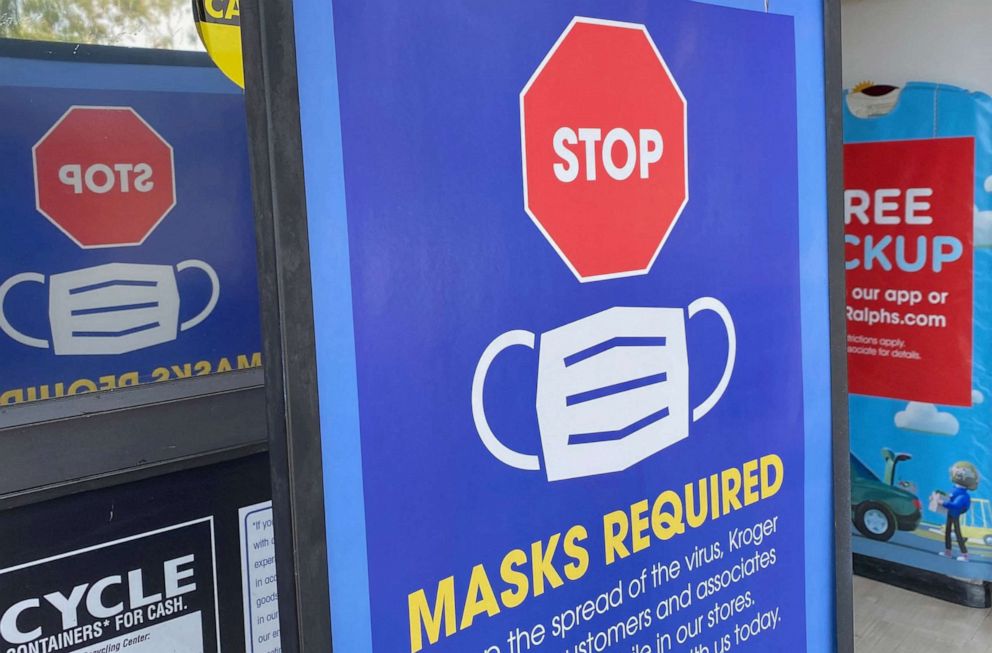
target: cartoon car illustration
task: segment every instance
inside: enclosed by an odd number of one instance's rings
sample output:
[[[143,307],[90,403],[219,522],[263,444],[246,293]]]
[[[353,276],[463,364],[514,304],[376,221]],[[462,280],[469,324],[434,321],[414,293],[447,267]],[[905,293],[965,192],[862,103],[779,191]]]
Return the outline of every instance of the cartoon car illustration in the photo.
[[[857,530],[864,536],[873,540],[884,541],[890,540],[897,530],[912,531],[919,525],[922,515],[922,504],[916,495],[907,490],[892,484],[884,482],[852,453],[850,458],[851,470],[851,502],[852,520]],[[894,478],[894,464],[891,474],[886,475]]]
[[[970,540],[978,540],[989,546],[992,546],[992,505],[988,499],[973,498],[970,509],[962,516],[961,530],[964,537]]]

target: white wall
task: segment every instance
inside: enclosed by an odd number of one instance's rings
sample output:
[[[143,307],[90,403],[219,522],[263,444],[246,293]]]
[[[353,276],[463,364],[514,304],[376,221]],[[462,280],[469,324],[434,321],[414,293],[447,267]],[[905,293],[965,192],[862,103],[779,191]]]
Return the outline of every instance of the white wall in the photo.
[[[843,42],[843,79],[846,89],[866,79],[881,84],[903,85],[908,81],[926,81],[946,83],[992,94],[992,0],[842,0]]]

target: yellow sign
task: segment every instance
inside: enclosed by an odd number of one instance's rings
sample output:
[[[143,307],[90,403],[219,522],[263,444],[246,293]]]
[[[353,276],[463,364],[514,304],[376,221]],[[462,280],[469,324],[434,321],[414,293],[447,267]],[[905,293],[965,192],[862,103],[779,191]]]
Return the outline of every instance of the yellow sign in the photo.
[[[244,89],[244,82],[239,5],[239,0],[193,0],[194,14],[199,35],[209,55],[222,72],[240,87]]]

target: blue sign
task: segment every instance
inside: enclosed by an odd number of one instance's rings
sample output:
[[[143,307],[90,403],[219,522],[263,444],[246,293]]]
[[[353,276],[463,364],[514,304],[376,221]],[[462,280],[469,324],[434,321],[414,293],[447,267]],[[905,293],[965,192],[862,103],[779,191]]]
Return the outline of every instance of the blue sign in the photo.
[[[260,366],[260,344],[256,265],[243,96],[215,70],[197,67],[79,63],[3,58],[0,100],[0,153],[3,238],[0,253],[0,406]]]
[[[681,0],[661,3],[507,1],[469,9],[462,3],[333,2],[296,2],[296,28],[318,355],[334,647],[349,651],[601,652],[827,650],[833,640],[832,583],[821,3],[793,2],[785,15]]]

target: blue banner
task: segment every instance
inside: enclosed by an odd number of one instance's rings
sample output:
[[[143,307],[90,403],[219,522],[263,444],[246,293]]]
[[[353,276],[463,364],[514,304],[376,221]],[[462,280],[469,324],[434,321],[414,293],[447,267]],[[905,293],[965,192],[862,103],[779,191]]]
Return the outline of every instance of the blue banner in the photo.
[[[22,59],[2,59],[0,153],[3,238],[0,253],[0,406],[260,366],[260,345],[256,265],[243,96],[215,70],[196,67],[76,63]]]
[[[987,481],[990,465],[987,441],[992,415],[990,361],[992,357],[992,304],[986,300],[992,290],[992,153],[987,136],[992,128],[992,97],[946,84],[913,82],[875,98],[853,91],[845,95],[846,191],[849,197],[870,181],[888,176],[886,185],[927,186],[932,226],[925,227],[946,239],[957,230],[961,262],[945,265],[933,284],[949,298],[940,302],[924,282],[876,267],[857,278],[849,276],[848,298],[852,488],[853,549],[857,553],[959,578],[992,581],[992,498]],[[884,294],[868,302],[860,294],[873,287],[917,292],[921,298],[895,312]],[[888,153],[892,147],[915,148],[921,155],[884,158],[884,165],[867,166],[862,158]],[[892,101],[887,110],[873,110],[870,117],[853,113],[849,102]],[[890,236],[916,240],[920,227],[911,224],[884,227]],[[955,146],[954,155],[936,166],[935,148]],[[910,355],[903,370],[887,361]],[[874,318],[879,326],[865,324],[858,309]],[[957,397],[947,396],[947,388],[957,388]],[[907,313],[911,319],[891,317]]]
[[[829,645],[831,634],[808,635],[807,596],[815,619],[832,618],[811,583],[829,583],[829,524],[808,544],[806,533],[830,513],[829,456],[807,466],[807,440],[819,455],[830,440],[825,315],[822,116],[797,98],[806,85],[823,82],[819,71],[797,80],[819,56],[796,50],[800,35],[821,27],[810,6],[797,18],[683,1],[655,4],[505,2],[471,9],[453,1],[411,6],[375,1],[333,3],[333,25],[326,2],[297,2],[298,58],[313,272],[335,647],[358,651],[635,651],[802,650]],[[328,84],[328,42],[338,77]],[[800,188],[815,204],[815,210],[799,206]]]

